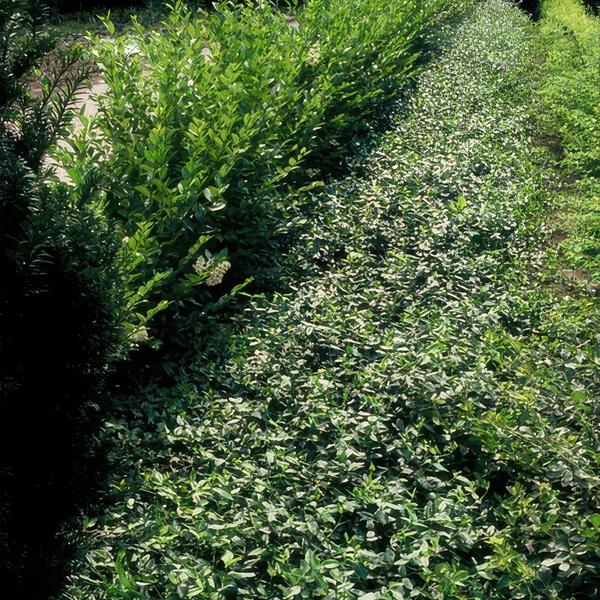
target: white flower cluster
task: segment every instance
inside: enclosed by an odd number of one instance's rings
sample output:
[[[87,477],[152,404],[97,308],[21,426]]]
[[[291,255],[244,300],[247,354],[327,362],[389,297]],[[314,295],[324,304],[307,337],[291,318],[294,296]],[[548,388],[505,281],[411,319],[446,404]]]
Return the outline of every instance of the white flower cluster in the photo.
[[[202,256],[201,256],[194,262],[193,267],[197,274],[200,274],[205,270],[207,263],[206,259]]]
[[[206,280],[206,284],[209,286],[214,286],[219,284],[222,282],[223,278],[231,266],[230,261],[223,260],[214,265],[210,274]],[[212,261],[209,257],[208,261],[205,257],[201,256],[194,262],[193,267],[197,274],[201,275],[210,265]]]
[[[320,60],[321,54],[320,42],[317,42],[311,46],[307,54],[306,59],[306,63],[311,66],[315,66]]]
[[[212,272],[208,278],[207,277],[206,284],[209,286],[214,286],[220,284],[222,281],[224,276],[230,268],[231,264],[227,261],[222,261],[217,264]]]
[[[147,328],[144,326],[139,326],[132,332],[131,337],[131,341],[138,343],[143,343],[149,341],[149,334]]]

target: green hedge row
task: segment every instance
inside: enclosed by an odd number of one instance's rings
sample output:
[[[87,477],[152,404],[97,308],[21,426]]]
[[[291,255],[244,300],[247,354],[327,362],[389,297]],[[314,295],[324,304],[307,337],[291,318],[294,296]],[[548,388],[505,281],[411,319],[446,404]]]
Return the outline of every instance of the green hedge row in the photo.
[[[43,157],[72,119],[70,104],[79,85],[90,75],[91,65],[72,48],[58,49],[46,33],[48,6],[33,0],[8,0],[0,5],[0,198],[2,246],[2,462],[0,470],[3,497],[0,513],[3,584],[12,598],[45,594],[23,590],[48,584],[60,574],[28,580],[22,574],[43,569],[49,560],[46,543],[71,506],[74,471],[80,470],[87,400],[95,398],[109,362],[122,351],[123,329],[130,347],[147,341],[146,320],[170,304],[181,320],[174,324],[159,320],[155,332],[164,340],[189,327],[199,311],[216,302],[249,276],[258,255],[268,256],[276,207],[271,191],[283,185],[310,186],[322,173],[318,161],[339,160],[362,122],[377,115],[378,106],[393,98],[415,67],[425,35],[455,2],[434,0],[425,6],[415,0],[394,0],[391,10],[372,0],[312,0],[292,15],[263,2],[250,6],[221,5],[212,13],[193,14],[180,2],[160,33],[137,28],[132,36],[92,40],[91,46],[109,88],[94,122],[83,121],[83,133],[73,140],[74,156],[64,153],[74,185],[49,182]],[[38,66],[43,66],[35,95],[29,85]],[[311,172],[299,168],[309,155],[314,159]],[[36,504],[42,495],[46,501],[44,512]]]
[[[90,45],[109,90],[99,100],[99,113],[60,156],[72,179],[72,202],[93,207],[115,227],[122,242],[120,262],[129,286],[127,332],[131,344],[147,338],[147,319],[170,306],[177,315],[190,315],[249,277],[272,232],[269,216],[275,209],[271,191],[286,184],[309,185],[324,173],[318,166],[338,162],[355,136],[364,129],[364,122],[376,117],[382,105],[396,97],[410,74],[414,74],[424,38],[436,22],[465,3],[436,0],[425,3],[415,0],[311,0],[294,12],[282,12],[264,0],[250,6],[218,5],[212,13],[191,13],[180,1],[160,31],[149,31],[138,25],[133,33],[115,40],[95,38]],[[175,324],[156,319],[152,336],[172,339],[178,329],[187,329],[190,319]],[[302,168],[309,156],[312,169]],[[230,267],[234,274],[222,284]]]
[[[545,268],[540,240],[548,194],[531,139],[536,29],[512,2],[485,0],[449,37],[446,50],[422,76],[403,114],[354,175],[320,193],[287,195],[289,218],[305,235],[286,257],[293,266],[306,265],[302,279],[294,269],[289,291],[257,297],[229,326],[213,329],[209,340],[199,339],[173,387],[150,384],[119,400],[103,433],[112,466],[99,507],[82,520],[73,574],[63,596],[68,599],[107,598],[173,598],[273,600],[476,600],[597,598],[600,594],[599,403],[597,336],[600,307],[593,297],[576,297],[539,279]]]

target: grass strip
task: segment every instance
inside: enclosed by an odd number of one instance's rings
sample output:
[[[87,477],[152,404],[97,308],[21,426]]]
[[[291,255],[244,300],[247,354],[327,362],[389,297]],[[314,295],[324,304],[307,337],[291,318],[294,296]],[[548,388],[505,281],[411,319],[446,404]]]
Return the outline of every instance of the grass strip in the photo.
[[[567,278],[572,281],[597,287],[600,283],[600,23],[600,17],[591,15],[578,0],[567,0],[563,2],[547,1],[543,3],[543,19],[540,25],[541,51],[544,61],[539,96],[543,110],[542,118],[547,140],[553,145],[562,189],[557,198],[557,222],[558,260],[565,268]]]

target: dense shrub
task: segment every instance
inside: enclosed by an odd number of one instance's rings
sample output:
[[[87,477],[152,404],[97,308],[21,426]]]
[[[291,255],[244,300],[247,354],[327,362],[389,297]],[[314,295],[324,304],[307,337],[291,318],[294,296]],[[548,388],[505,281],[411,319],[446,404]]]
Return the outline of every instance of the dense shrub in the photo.
[[[131,338],[144,337],[147,314],[171,304],[179,309],[188,298],[201,307],[214,297],[210,287],[220,283],[231,262],[237,274],[233,284],[250,275],[256,258],[271,232],[263,215],[273,210],[271,190],[292,179],[307,185],[317,174],[299,169],[308,154],[321,161],[326,157],[340,158],[336,150],[352,140],[360,123],[375,116],[380,106],[396,95],[419,55],[418,41],[449,4],[456,8],[461,2],[398,0],[384,4],[376,0],[312,0],[295,14],[281,12],[265,1],[251,7],[220,4],[212,14],[192,15],[180,2],[161,31],[147,31],[138,26],[134,34],[115,40],[93,39],[94,57],[108,86],[108,93],[100,99],[100,112],[73,143],[74,152],[61,153],[74,184],[73,196],[78,203],[90,196],[98,209],[119,227],[124,242],[121,260],[129,274],[132,304],[137,303],[136,315],[129,324]],[[162,330],[158,337],[174,336]]]
[[[85,425],[80,413],[85,399],[93,394],[108,359],[117,348],[118,276],[114,268],[114,238],[101,218],[85,207],[73,207],[64,189],[50,187],[45,176],[44,154],[70,119],[70,104],[75,90],[88,78],[89,66],[75,50],[60,49],[40,28],[46,21],[46,15],[35,2],[13,0],[0,7],[0,208],[1,262],[1,375],[0,426],[1,460],[0,545],[2,552],[2,588],[7,597],[37,597],[33,590],[53,581],[40,570],[49,565],[48,549],[53,547],[51,536],[58,520],[66,515],[75,492],[66,488],[72,477],[77,456],[77,437]],[[32,94],[32,69],[41,63],[43,74],[37,84],[37,95]],[[41,574],[31,578],[32,570]]]

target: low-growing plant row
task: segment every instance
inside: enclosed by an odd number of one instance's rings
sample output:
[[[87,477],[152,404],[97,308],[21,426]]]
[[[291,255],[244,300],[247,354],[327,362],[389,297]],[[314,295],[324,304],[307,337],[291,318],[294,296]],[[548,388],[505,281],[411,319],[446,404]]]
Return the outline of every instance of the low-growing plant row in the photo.
[[[539,105],[553,106],[565,66],[539,42],[538,30],[516,6],[502,0],[478,2],[461,25],[442,30],[442,52],[419,78],[415,92],[398,106],[392,130],[358,161],[353,174],[319,191],[268,193],[281,206],[293,235],[274,257],[288,290],[256,296],[228,325],[215,325],[178,366],[177,384],[167,387],[152,383],[115,403],[101,436],[111,466],[100,506],[69,531],[78,551],[63,598],[207,598],[381,600],[395,598],[594,598],[600,595],[600,481],[598,332],[600,306],[585,284],[562,284],[544,247],[554,222],[546,217],[559,199],[555,180],[563,176],[542,165],[543,156],[534,144]],[[182,114],[200,101],[228,122],[227,110],[219,113],[219,88],[193,98],[184,90],[229,51],[180,14],[173,23],[183,27],[179,45],[139,36],[141,58],[151,42],[180,66],[160,74],[142,58],[114,63],[108,77],[124,96],[107,101],[89,158],[106,162],[98,171],[100,180],[111,181],[98,205],[115,217],[130,206],[141,218],[121,217],[133,239],[144,221],[156,250],[152,264],[161,273],[178,241],[163,251],[157,236],[173,214],[193,220],[184,207],[198,192],[207,215],[238,181],[252,191],[253,163],[271,178],[295,166],[288,161],[320,134],[299,132],[311,119],[282,125],[307,140],[296,148],[269,142],[260,151],[232,134],[215,138],[212,148],[191,141],[211,138],[209,120],[189,115],[189,129],[149,127],[155,115],[134,108],[136,101],[177,122],[163,97],[183,71],[189,79],[180,89]],[[265,108],[249,110],[244,132],[278,115],[279,104],[267,99]],[[243,19],[258,19],[265,37],[279,27],[276,14],[262,8],[254,15],[244,12]],[[588,162],[579,144],[583,133],[568,144],[573,170]],[[221,180],[207,183],[200,171],[208,164],[227,164]],[[200,51],[199,70],[186,71],[188,44]],[[211,216],[209,233],[225,246],[227,233]],[[83,157],[71,170],[77,190],[84,185]],[[193,170],[186,165],[194,150],[206,153]],[[226,142],[239,150],[234,160],[218,150]],[[306,49],[329,56],[327,42],[315,49],[309,36]],[[103,147],[109,126],[114,132],[113,151]],[[225,12],[216,21],[221,27],[236,27]],[[232,81],[232,97],[251,102]],[[280,68],[274,57],[264,62],[265,70]],[[582,80],[587,103],[595,92]],[[282,28],[281,41],[299,34]],[[232,78],[225,65],[214,77]],[[138,146],[145,131],[152,148]],[[294,92],[284,85],[270,97]],[[231,43],[242,53],[243,35]],[[555,115],[554,128],[569,120]],[[346,107],[360,100],[350,94]]]
[[[550,141],[571,181],[561,190],[559,216],[561,230],[558,235],[562,239],[559,250],[561,260],[567,260],[572,274],[578,273],[582,281],[588,278],[598,284],[600,280],[600,215],[598,210],[600,198],[600,69],[600,19],[591,17],[581,4],[572,0],[561,2],[555,0],[545,2],[541,27],[541,37],[546,60],[544,65],[546,73],[541,90],[543,105],[543,117],[547,130],[555,136]]]

